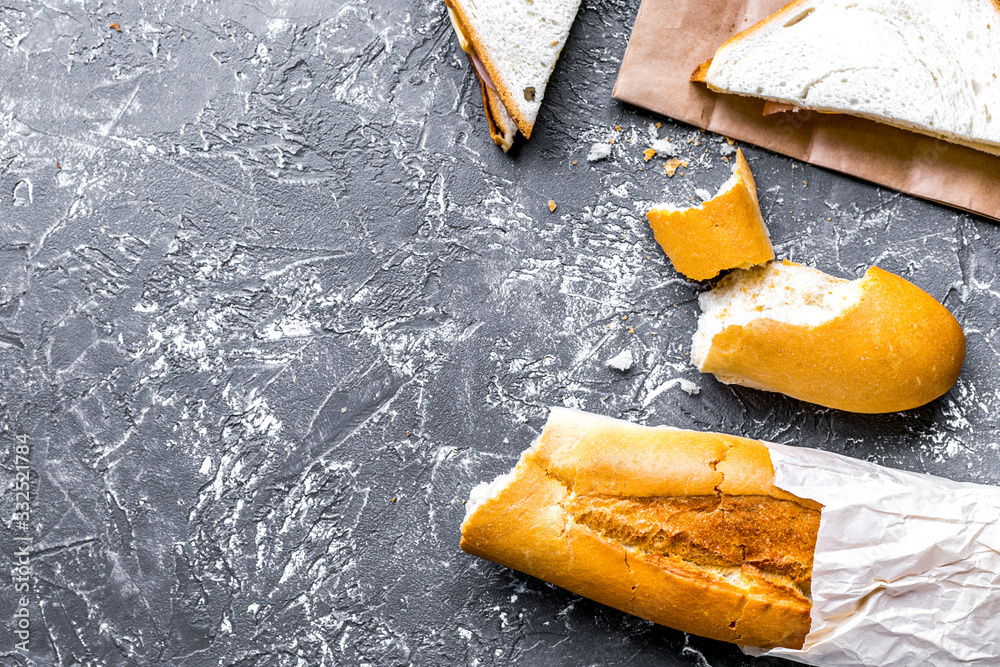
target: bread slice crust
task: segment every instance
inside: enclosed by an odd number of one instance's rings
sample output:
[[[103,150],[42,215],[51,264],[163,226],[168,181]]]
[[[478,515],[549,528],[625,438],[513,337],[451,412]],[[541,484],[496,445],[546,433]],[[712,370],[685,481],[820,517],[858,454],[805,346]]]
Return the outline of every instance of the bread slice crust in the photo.
[[[452,11],[476,56],[480,59],[489,74],[496,89],[496,93],[510,116],[526,139],[530,139],[533,128],[533,122],[529,122],[521,112],[515,100],[513,93],[504,79],[499,76],[500,71],[489,50],[483,48],[484,42],[461,3],[454,0],[445,0],[446,6]]]
[[[775,488],[769,453],[764,444],[729,435],[644,427],[576,411],[554,408],[538,441],[524,453],[506,485],[470,511],[462,527],[462,550],[519,570],[618,609],[679,630],[744,645],[801,647],[810,626],[809,584],[821,506]]]

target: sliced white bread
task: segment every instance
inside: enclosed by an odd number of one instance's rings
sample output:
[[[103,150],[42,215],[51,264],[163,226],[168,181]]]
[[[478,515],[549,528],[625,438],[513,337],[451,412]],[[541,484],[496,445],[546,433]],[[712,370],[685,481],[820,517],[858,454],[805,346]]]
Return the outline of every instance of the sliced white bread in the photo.
[[[812,110],[851,114],[876,120],[994,153],[1000,152],[1000,6],[997,0],[795,0],[778,12],[729,40],[691,77],[717,91],[756,97]]]
[[[481,83],[486,111],[494,141],[506,151],[512,143],[515,129],[529,139],[549,80],[567,37],[580,5],[580,0],[445,0],[462,47],[469,55]]]
[[[785,261],[771,263],[748,270],[735,270],[698,299],[702,311],[692,343],[691,361],[700,371],[713,374],[721,381],[784,394],[827,407],[862,413],[884,413],[916,408],[946,393],[956,381],[965,356],[965,338],[961,327],[949,311],[927,293],[897,275],[872,267],[861,280],[849,281],[830,276],[818,270]]]

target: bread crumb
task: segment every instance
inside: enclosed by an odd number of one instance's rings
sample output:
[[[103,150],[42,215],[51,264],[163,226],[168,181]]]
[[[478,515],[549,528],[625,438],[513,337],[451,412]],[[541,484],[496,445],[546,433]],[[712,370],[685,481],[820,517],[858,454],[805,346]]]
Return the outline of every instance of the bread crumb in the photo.
[[[553,40],[550,44],[550,46],[558,46],[559,42],[558,40]]]
[[[732,139],[727,137],[726,140],[727,143],[731,146],[732,146],[735,144],[735,140]]]
[[[616,125],[615,129],[617,130],[615,131],[621,131],[621,127],[620,125]]]
[[[550,212],[554,212],[556,208],[556,204],[553,200],[549,200],[548,205]]]
[[[346,407],[342,407],[341,409],[341,413],[345,413],[347,412],[347,408]]]
[[[625,372],[631,369],[634,363],[634,358],[631,350],[626,350],[611,358],[605,362],[607,367],[623,372]]]
[[[662,123],[658,122],[655,125],[655,126],[657,129],[662,128]]]
[[[117,23],[112,23],[111,22],[110,27],[120,33],[121,31],[120,25]]]
[[[599,142],[592,145],[589,151],[586,159],[590,162],[594,162],[608,158],[610,156],[612,148],[611,149],[610,139],[608,143]]]
[[[672,178],[680,167],[687,167],[688,165],[687,161],[681,160],[677,158],[673,158],[664,163],[664,168],[668,177]]]

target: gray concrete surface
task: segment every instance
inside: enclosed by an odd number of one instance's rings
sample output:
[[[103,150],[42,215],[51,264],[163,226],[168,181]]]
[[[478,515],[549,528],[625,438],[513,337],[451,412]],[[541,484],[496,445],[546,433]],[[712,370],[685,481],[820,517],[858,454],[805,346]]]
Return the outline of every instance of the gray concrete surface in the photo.
[[[834,451],[892,466],[985,483],[998,483],[998,229],[993,223],[745,146],[778,253],[844,277],[858,277],[872,263],[905,276],[945,303],[965,326],[970,348],[960,381],[944,399],[905,414],[862,416],[822,409],[772,394],[721,385],[688,365],[700,286],[678,278],[655,243],[641,213],[654,201],[689,202],[699,188],[714,191],[730,174],[725,140],[615,102],[610,95],[638,1],[586,0],[553,77],[532,140],[505,155],[489,142],[477,87],[438,1],[163,2],[7,0],[0,8],[0,448],[4,559],[30,545],[30,652],[17,651],[12,616],[19,605],[14,578],[1,580],[0,663],[6,665],[763,665],[731,647],[651,625],[459,551],[463,501],[474,484],[509,468],[540,429],[549,405],[566,405],[645,423],[718,430]],[[15,522],[16,436],[24,434],[30,446],[30,520]],[[643,161],[656,122],[690,164],[668,179],[659,160]],[[612,371],[604,362],[627,348],[637,360],[629,372]],[[615,140],[608,160],[587,163],[591,144]]]

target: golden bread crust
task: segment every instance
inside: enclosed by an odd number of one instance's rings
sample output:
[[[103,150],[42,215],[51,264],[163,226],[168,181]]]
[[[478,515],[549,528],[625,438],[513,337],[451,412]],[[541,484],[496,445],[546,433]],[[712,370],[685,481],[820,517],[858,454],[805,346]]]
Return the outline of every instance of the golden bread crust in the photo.
[[[700,371],[716,374],[723,381],[778,392],[823,406],[860,413],[888,413],[922,406],[947,392],[957,380],[965,355],[965,336],[958,322],[945,307],[911,282],[873,266],[867,273],[859,302],[831,320],[817,326],[792,325],[769,319],[757,319],[744,326],[731,325],[715,336]]]
[[[807,596],[820,507],[775,488],[768,449],[760,443],[728,435],[643,427],[574,411],[554,410],[538,442],[521,456],[513,480],[471,512],[462,525],[462,550],[527,573],[609,606],[686,632],[747,645],[801,647],[809,628],[811,603]],[[723,474],[717,471],[733,452],[738,452]],[[728,486],[735,494],[719,490]]]
[[[668,256],[677,271],[694,280],[708,280],[726,269],[743,268],[773,260],[775,256],[759,206],[754,179],[742,151],[738,149],[735,168],[736,181],[732,188],[704,202],[698,207],[676,210],[671,208],[655,207],[646,214],[657,241]]]
[[[692,73],[690,79],[693,82],[705,82],[707,74],[712,62],[712,58],[701,63],[697,67]]]

